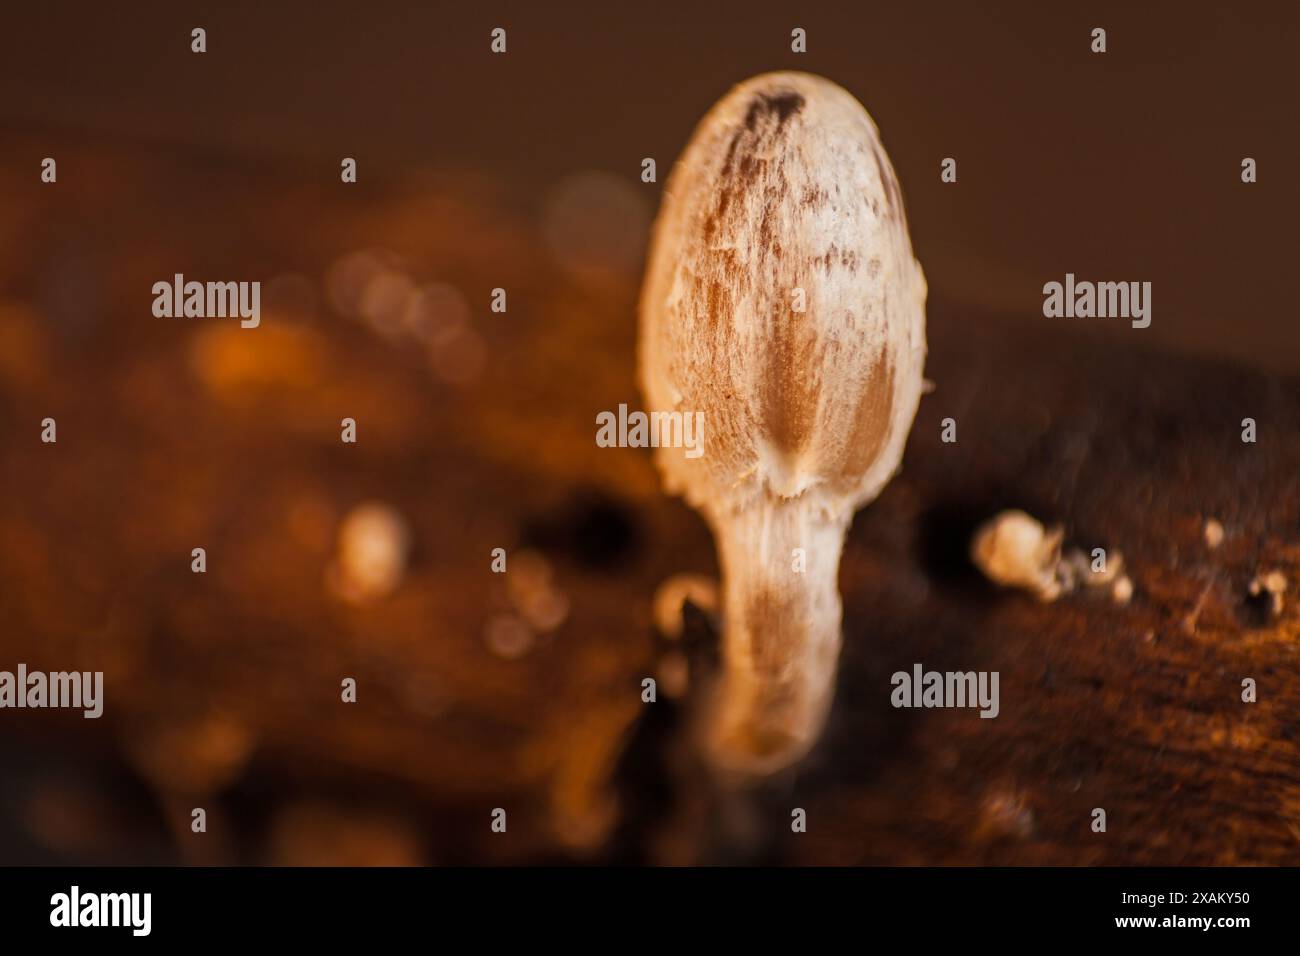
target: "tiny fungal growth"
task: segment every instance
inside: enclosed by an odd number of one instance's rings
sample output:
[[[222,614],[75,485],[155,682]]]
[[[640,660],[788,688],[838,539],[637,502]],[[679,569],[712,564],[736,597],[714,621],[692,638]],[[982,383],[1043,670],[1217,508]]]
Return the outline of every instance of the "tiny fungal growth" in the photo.
[[[1001,512],[978,529],[971,545],[971,556],[974,563],[988,579],[1002,586],[1022,589],[1047,602],[1055,600],[1063,592],[1060,573],[1063,530],[1059,527],[1045,530],[1042,524],[1024,511],[1009,510]]]
[[[1258,573],[1249,585],[1249,594],[1253,597],[1258,598],[1262,595],[1267,595],[1268,608],[1271,616],[1276,617],[1280,615],[1284,605],[1283,595],[1287,592],[1288,584],[1286,577],[1279,570],[1269,570]]]
[[[1132,579],[1124,572],[1124,558],[1118,551],[1113,551],[1098,567],[1084,551],[1074,547],[1063,551],[1064,530],[1058,525],[1047,529],[1035,518],[1023,511],[1014,509],[1000,512],[978,528],[971,541],[970,559],[989,580],[1004,587],[1024,590],[1044,602],[1050,602],[1079,588],[1108,588],[1114,602],[1122,606],[1130,603],[1134,590]]]
[[[717,610],[717,582],[704,576],[695,574],[677,574],[664,581],[656,590],[653,603],[653,617],[659,633],[668,640],[678,640],[682,634],[682,615],[685,603],[689,601],[702,611],[711,614]]]
[[[690,460],[679,449],[658,448],[655,458],[668,492],[681,495],[706,518],[714,533],[722,572],[722,665],[718,685],[707,700],[701,728],[704,751],[715,766],[753,774],[773,773],[801,758],[820,735],[831,701],[841,639],[842,607],[836,579],[845,533],[855,510],[875,498],[898,468],[923,387],[926,282],[912,252],[899,186],[872,119],[851,93],[817,76],[791,72],[761,75],[736,87],[703,118],[671,176],[656,224],[640,304],[639,373],[647,407],[656,412],[702,412],[707,429],[702,456]]]
[[[395,591],[405,575],[409,554],[411,533],[405,518],[392,507],[382,502],[370,501],[358,505],[347,514],[339,529],[337,558],[329,570],[329,579],[338,593],[352,603],[363,604],[383,598]]]

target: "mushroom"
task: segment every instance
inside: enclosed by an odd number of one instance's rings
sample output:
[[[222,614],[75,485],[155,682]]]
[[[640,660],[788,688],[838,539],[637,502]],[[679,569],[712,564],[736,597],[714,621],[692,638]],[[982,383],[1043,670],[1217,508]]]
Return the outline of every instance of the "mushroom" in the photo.
[[[714,532],[723,578],[723,628],[720,672],[701,725],[703,749],[715,766],[753,774],[773,773],[800,759],[818,739],[831,702],[841,640],[842,607],[836,578],[845,535],[855,510],[874,499],[897,470],[923,388],[925,279],[913,256],[899,186],[872,119],[852,94],[822,78],[800,72],[762,74],[736,87],[703,118],[670,178],[654,230],[640,303],[639,371],[643,394],[652,412],[701,412],[707,429],[702,455],[690,459],[681,448],[658,447],[654,455],[666,488],[700,511]]]
[[[1078,576],[1087,574],[1088,563],[1081,552],[1074,551],[1072,561],[1062,562],[1063,527],[1046,528],[1036,519],[1022,510],[1014,509],[1000,512],[980,526],[973,537],[970,549],[972,561],[990,580],[1002,586],[1020,588],[1033,594],[1046,603],[1056,600],[1063,591],[1062,574],[1068,575],[1071,582]]]

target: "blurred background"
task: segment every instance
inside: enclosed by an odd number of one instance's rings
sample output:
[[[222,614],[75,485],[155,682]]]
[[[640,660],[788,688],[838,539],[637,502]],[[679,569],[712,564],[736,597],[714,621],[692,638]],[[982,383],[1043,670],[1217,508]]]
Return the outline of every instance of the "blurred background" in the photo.
[[[60,2],[5,10],[0,39],[0,669],[104,670],[107,712],[99,722],[61,711],[0,712],[0,863],[328,863],[743,862],[890,863],[1300,862],[1294,696],[1263,700],[1243,727],[1229,692],[1244,667],[1293,668],[1295,619],[1261,620],[1241,592],[1261,564],[1296,567],[1299,329],[1293,314],[1298,15],[1293,5],[1067,4],[528,4],[141,3],[122,8]],[[702,114],[737,81],[771,69],[806,69],[840,82],[871,111],[901,180],[915,249],[930,282],[931,379],[902,475],[855,524],[842,571],[848,645],[840,701],[825,746],[803,770],[751,798],[722,794],[676,745],[712,622],[691,611],[676,641],[654,625],[655,591],[676,574],[716,574],[708,530],[688,508],[663,496],[647,454],[594,446],[595,413],[635,405],[635,304],[648,231],[670,168]],[[962,554],[973,523],[1010,504],[1062,523],[1081,541],[1122,545],[1140,590],[1132,608],[1047,609],[999,596],[970,575]],[[1004,717],[996,722],[891,711],[887,674],[914,661],[1003,667]],[[1153,283],[1153,324],[1042,318],[1042,285],[1064,276]],[[153,317],[151,285],[178,272],[190,279],[262,281],[262,324]],[[1108,799],[1130,826],[1099,842],[1074,817]],[[1247,413],[1266,421],[1271,444],[1243,462],[1236,423]],[[1230,529],[1214,564],[1194,549],[1210,514]],[[806,839],[779,837],[795,804],[816,810]],[[655,673],[667,690],[654,711],[640,701],[640,679]],[[940,446],[937,422],[958,414],[964,443]],[[358,183],[339,182],[341,158],[357,158]],[[489,53],[489,32],[507,29],[508,53]],[[42,158],[57,159],[58,184],[40,183]],[[496,807],[509,811],[508,836],[488,829]],[[191,808],[208,810],[208,833],[190,832]],[[491,574],[492,549],[507,549],[509,573]],[[1089,52],[1094,26],[1107,29],[1107,54]],[[342,418],[357,420],[357,444],[339,442]],[[44,417],[57,419],[58,444],[40,443]],[[808,54],[790,52],[792,28],[807,30]],[[642,158],[656,158],[659,182],[640,182]],[[1242,158],[1257,159],[1258,183],[1241,183]],[[939,181],[944,157],[957,159],[957,184]],[[192,28],[207,30],[207,53],[190,52]],[[358,681],[357,704],[339,701],[345,677]],[[507,289],[508,311],[489,311],[493,288]],[[207,549],[207,573],[190,572],[194,547]]]
[[[89,4],[50,3],[7,12],[0,66],[0,114],[11,129],[39,132],[32,148],[61,132],[80,145],[131,147],[152,156],[187,156],[206,163],[236,160],[334,190],[340,156],[359,158],[361,190],[395,187],[412,171],[433,171],[444,186],[455,169],[492,179],[519,210],[536,215],[565,179],[587,169],[611,174],[653,210],[658,190],[640,188],[640,159],[656,157],[663,180],[697,120],[731,85],[755,73],[779,68],[814,70],[853,90],[876,120],[904,186],[916,249],[935,293],[1001,309],[1038,312],[1043,282],[1065,274],[1153,281],[1159,311],[1145,336],[1163,345],[1294,367],[1300,360],[1300,330],[1275,315],[1290,293],[1291,219],[1300,191],[1290,170],[1296,156],[1294,51],[1300,30],[1292,5],[1276,2],[1188,11],[1181,3],[907,4],[666,3],[634,12],[598,2],[465,4],[188,4],[141,0],[126,13]],[[508,55],[490,55],[487,35],[497,25],[508,29]],[[1259,182],[1243,189],[1239,164],[1246,155],[1259,161]],[[958,189],[939,182],[942,158],[958,159]],[[191,54],[188,31],[207,28],[209,53]],[[808,53],[792,54],[789,39],[795,25],[808,31]],[[1108,30],[1107,54],[1090,53],[1090,30]]]

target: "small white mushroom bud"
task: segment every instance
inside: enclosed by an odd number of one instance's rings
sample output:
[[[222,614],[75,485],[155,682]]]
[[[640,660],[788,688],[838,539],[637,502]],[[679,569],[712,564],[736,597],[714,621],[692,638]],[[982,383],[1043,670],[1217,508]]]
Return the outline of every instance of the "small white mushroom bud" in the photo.
[[[655,457],[667,488],[701,511],[713,529],[722,567],[724,624],[721,680],[704,720],[704,748],[717,765],[747,772],[773,772],[800,758],[819,736],[831,700],[841,638],[841,605],[836,575],[845,534],[854,511],[874,498],[897,470],[921,394],[925,353],[923,273],[913,256],[899,187],[872,120],[854,96],[825,79],[796,72],[757,76],[735,88],[703,118],[670,178],[654,232],[640,304],[640,373],[643,392],[652,412],[703,413],[703,454],[688,458],[681,448],[659,447]]]
[[[990,580],[1000,585],[1026,590],[1045,602],[1054,601],[1062,592],[1061,573],[1067,573],[1070,581],[1087,574],[1087,560],[1079,553],[1076,567],[1062,561],[1063,528],[1057,527],[1048,529],[1024,511],[1010,510],[1001,512],[981,525],[973,537],[970,551],[973,562]]]

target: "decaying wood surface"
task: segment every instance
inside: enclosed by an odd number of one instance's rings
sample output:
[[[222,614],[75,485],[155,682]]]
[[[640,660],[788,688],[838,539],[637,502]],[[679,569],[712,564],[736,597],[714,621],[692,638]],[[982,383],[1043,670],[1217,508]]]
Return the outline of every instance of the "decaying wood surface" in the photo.
[[[661,492],[647,450],[596,448],[595,414],[639,401],[634,374],[636,270],[575,276],[554,264],[529,206],[476,179],[420,179],[342,190],[335,181],[303,184],[302,173],[147,152],[61,153],[57,190],[31,176],[33,142],[10,137],[0,184],[0,612],[0,667],[104,670],[107,710],[98,722],[68,712],[0,711],[0,862],[526,862],[583,860],[1049,864],[1300,863],[1300,412],[1297,383],[1210,361],[1146,352],[1139,331],[1103,338],[1081,322],[983,315],[941,298],[942,277],[931,276],[929,379],[900,474],[852,525],[840,571],[846,630],[837,697],[824,738],[802,767],[755,793],[729,794],[701,775],[677,741],[690,701],[641,703],[641,684],[672,650],[651,625],[654,589],[675,572],[715,573],[713,543],[699,517]],[[466,383],[431,374],[428,350],[335,314],[323,281],[338,256],[373,245],[393,250],[419,282],[437,278],[463,291],[483,367]],[[1120,550],[1136,590],[1127,607],[1082,591],[1048,604],[990,587],[965,556],[973,529],[1009,506],[1065,527],[1067,544]],[[355,504],[372,498],[396,508],[413,535],[411,565],[392,596],[355,606],[328,586],[338,523]],[[494,652],[484,633],[511,605],[506,576],[489,570],[494,547],[542,555],[569,608],[561,624],[515,656]],[[211,319],[154,319],[149,287],[178,271],[202,279],[302,277],[276,285],[256,331]],[[1000,672],[1000,714],[891,708],[890,674],[913,666]],[[701,669],[716,638],[707,619],[688,608],[685,641]],[[1292,583],[1278,615],[1248,585],[1267,569]],[[208,809],[208,833],[190,833],[190,808]],[[1203,542],[1209,517],[1226,530],[1217,550]],[[339,421],[357,419],[359,443],[340,443]],[[494,287],[510,290],[506,314],[487,309]],[[190,573],[190,550],[207,548],[208,573]],[[58,420],[58,444],[40,443],[43,417]],[[340,680],[357,678],[358,703],[340,702]],[[1241,443],[1242,418],[1258,421],[1258,443]],[[789,832],[794,807],[807,810],[808,833]],[[956,418],[958,441],[940,442],[941,419]],[[507,834],[490,832],[495,807],[508,810]],[[1258,702],[1240,700],[1245,677],[1258,682]],[[1090,829],[1095,807],[1107,811],[1106,833]]]

